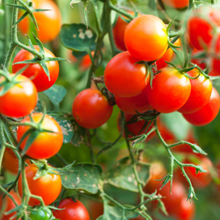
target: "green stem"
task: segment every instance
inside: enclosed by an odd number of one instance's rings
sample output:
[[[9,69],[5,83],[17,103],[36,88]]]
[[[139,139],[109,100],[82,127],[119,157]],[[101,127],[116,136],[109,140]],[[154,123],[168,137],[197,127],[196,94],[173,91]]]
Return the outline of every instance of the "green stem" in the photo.
[[[119,8],[115,6],[108,0],[107,1],[109,5],[110,9],[115,11],[122,15],[123,15],[132,20],[134,17],[129,13],[123,10],[122,10]]]
[[[0,153],[0,173],[1,175],[2,163],[2,162],[6,146],[5,145],[5,140],[4,133],[3,124],[4,123],[0,122],[0,138],[2,139],[0,139],[2,143],[2,145]]]
[[[15,200],[12,195],[9,195],[11,194],[0,185],[0,190],[10,198],[16,206],[18,206],[17,202]]]

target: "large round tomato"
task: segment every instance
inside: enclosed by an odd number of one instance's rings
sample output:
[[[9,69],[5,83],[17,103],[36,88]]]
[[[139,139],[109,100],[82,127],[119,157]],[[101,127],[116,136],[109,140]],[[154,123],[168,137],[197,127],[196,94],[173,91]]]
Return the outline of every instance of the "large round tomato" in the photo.
[[[1,219],[2,220],[14,220],[17,218],[10,218],[15,215],[15,212],[11,213],[12,214],[6,215],[4,213],[5,213],[11,210],[12,208],[13,210],[16,206],[12,200],[7,196],[2,200],[2,196],[0,196],[0,211],[2,214],[2,207],[3,209],[4,207],[3,215],[1,217],[0,215]],[[19,205],[21,205],[21,200],[18,194],[13,191],[11,191],[10,194],[14,199],[17,203]]]
[[[61,15],[59,9],[55,3],[51,0],[32,0],[34,9],[49,9],[49,11],[35,12],[33,13],[36,19],[38,26],[37,33],[37,37],[44,43],[48,42],[52,40],[59,34],[61,26]],[[21,31],[24,35],[29,33],[32,21],[28,18],[27,17],[20,22],[19,23],[19,27]],[[22,16],[22,13],[20,13],[20,16]]]
[[[168,37],[166,31],[166,27],[162,20],[159,18],[153,15],[142,15],[132,20],[127,26],[125,32],[125,44],[128,50],[131,54],[133,56],[140,60],[149,61],[157,60],[158,59],[163,56],[163,55],[166,51],[168,47]]]
[[[141,93],[148,83],[149,81],[149,76],[147,76],[147,70],[144,64],[139,64],[136,62],[141,61],[131,56],[129,52],[123,52],[118,54],[111,59],[106,67],[104,74],[104,78],[105,84],[109,91],[115,95],[117,96],[124,97],[130,97],[135,96]]]
[[[162,0],[162,2],[168,6],[173,7],[177,9],[181,9],[182,8],[188,7],[189,3],[189,0]]]
[[[107,122],[111,115],[113,110],[113,107],[109,105],[107,98],[98,90],[89,88],[82,91],[76,96],[73,102],[72,109],[73,116],[77,123],[83,127],[90,129],[98,128],[102,125]]]
[[[32,165],[28,165],[25,169],[25,173],[27,181],[31,194],[42,197],[43,201],[44,201],[45,205],[48,205],[55,201],[59,195],[62,187],[62,184],[60,175],[48,173],[43,176],[39,178],[35,179],[35,176],[39,169],[35,164],[30,164]],[[18,180],[18,190],[20,195],[22,196],[23,192],[22,187],[22,177],[21,174]],[[32,198],[31,198],[28,203],[31,206],[35,206],[40,204],[40,201],[36,199]],[[56,174],[56,171],[52,171],[55,172]]]
[[[170,113],[175,111],[179,109],[185,104],[188,99],[190,94],[191,88],[190,80],[186,77],[180,73],[174,68],[172,67],[167,67],[160,70],[159,74],[155,75],[155,76],[153,80],[152,88],[149,84],[147,87],[147,97],[149,102],[153,109],[162,113]]]
[[[28,64],[29,65],[24,71],[22,74],[32,80],[32,81],[35,85],[39,93],[45,90],[46,90],[52,86],[56,81],[58,77],[59,73],[59,66],[58,61],[48,61],[46,64],[50,75],[48,76],[40,65],[36,63],[37,64]],[[33,54],[23,49],[18,52],[13,61],[13,64],[12,69],[15,73],[26,66],[27,64],[14,64],[17,62],[19,62],[32,59],[35,58]],[[45,48],[44,49],[46,57],[50,57],[54,58],[55,56],[52,52]],[[37,51],[39,51],[39,47],[38,46],[34,46]]]
[[[147,111],[152,108],[148,102],[146,94],[146,87],[143,91],[143,92],[136,96],[132,97],[123,97],[115,96],[115,100],[118,107],[123,111],[127,113],[134,114],[138,113],[136,112],[143,113]]]
[[[189,114],[183,114],[184,118],[189,122],[194,125],[199,126],[203,126],[208,124],[215,119],[219,111],[220,105],[220,100],[219,95],[215,88],[213,86],[211,96],[208,103],[199,110],[193,113]]]
[[[72,199],[68,198],[63,200],[62,200],[59,205],[58,208],[63,210],[55,210],[53,213],[56,218],[62,220],[90,220],[89,214],[87,210],[83,204],[83,203],[78,200],[74,201]]]
[[[17,75],[19,76],[16,76],[16,80],[18,83],[10,88],[3,96],[0,96],[0,113],[10,117],[23,117],[31,113],[34,109],[37,103],[38,96],[36,87],[35,86],[27,77],[21,75]],[[9,74],[11,78],[15,76],[15,74]],[[1,83],[4,79],[1,76],[0,81]],[[1,86],[0,90],[2,90]]]
[[[191,43],[195,48],[199,50],[204,49],[209,45],[215,33],[215,28],[219,27],[220,25],[220,16],[219,9],[216,9],[212,7],[206,5],[202,5],[202,6],[195,10],[189,19],[187,23],[187,33],[189,37],[189,39]]]
[[[187,101],[184,105],[184,106],[179,109],[178,111],[182,113],[186,113],[187,114],[192,113],[197,111],[207,104],[210,98],[212,90],[212,85],[211,80],[206,77],[202,74],[200,74],[198,69],[194,69],[191,71],[187,73],[192,77],[195,77],[199,75],[199,77],[195,79],[190,79],[191,86],[191,90],[190,95]]]
[[[55,155],[60,149],[62,145],[63,141],[63,137],[62,130],[59,124],[51,116],[47,115],[45,115],[44,119],[41,125],[41,128],[44,129],[51,131],[52,132],[40,132],[32,143],[30,147],[26,153],[29,156],[35,159],[46,159],[51,157]],[[17,139],[19,143],[20,141],[26,132],[31,129],[30,126],[19,126],[17,132]],[[32,115],[33,121],[37,123],[42,119],[43,115],[42,113],[35,113],[33,114]],[[30,135],[28,135],[21,143],[19,148],[24,149],[27,141]],[[21,121],[24,122],[29,122],[30,118],[28,117]]]

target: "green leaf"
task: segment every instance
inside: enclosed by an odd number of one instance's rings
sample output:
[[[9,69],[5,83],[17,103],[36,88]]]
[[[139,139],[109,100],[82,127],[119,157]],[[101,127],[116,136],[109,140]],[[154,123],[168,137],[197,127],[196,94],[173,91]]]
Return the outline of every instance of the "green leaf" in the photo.
[[[73,145],[80,147],[81,144],[84,143],[85,129],[77,124],[76,122],[73,122],[74,129],[74,133],[71,141]]]
[[[121,164],[119,163],[114,169],[110,170],[106,177],[107,182],[119,188],[126,189],[130,191],[137,192],[138,192],[138,185],[134,175],[134,169],[133,165],[129,164]],[[149,171],[150,165],[148,164],[141,163],[137,164],[137,172],[140,180],[143,186],[145,185],[149,177]]]
[[[55,109],[59,109],[59,105],[61,101],[62,101],[65,96],[67,92],[65,88],[59,85],[54,84],[52,87],[47,90],[43,92],[51,101],[53,104],[55,108]]]
[[[83,51],[72,51],[72,55],[78,59],[80,59],[84,57],[84,56],[88,54],[86,51],[81,52]]]
[[[68,189],[84,190],[90,193],[94,194],[98,193],[99,189],[99,181],[101,180],[102,168],[98,165],[96,165],[87,163],[85,164],[78,164],[70,169],[69,168],[69,173],[64,175],[61,175],[62,183],[65,188]]]
[[[69,49],[83,52],[84,51],[88,51],[88,50],[92,51],[95,50],[96,42],[97,35],[96,34],[91,28],[87,28],[85,24],[64,24],[61,29],[60,36],[61,41],[63,45]]]
[[[63,119],[56,119],[60,126],[61,126],[63,135],[64,135],[64,138],[63,143],[69,143],[71,140],[73,136],[74,130],[74,128],[71,122],[71,121]]]

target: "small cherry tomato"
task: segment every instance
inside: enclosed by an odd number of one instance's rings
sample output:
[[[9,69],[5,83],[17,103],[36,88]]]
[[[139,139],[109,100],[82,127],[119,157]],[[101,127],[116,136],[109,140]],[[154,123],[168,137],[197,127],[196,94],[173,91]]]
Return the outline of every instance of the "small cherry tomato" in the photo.
[[[0,196],[0,212],[2,212],[2,208],[4,208],[3,215],[1,216],[1,220],[14,220],[17,218],[10,218],[13,217],[16,213],[14,212],[8,215],[4,214],[5,213],[11,210],[12,208],[13,210],[16,206],[12,200],[6,195],[6,196],[2,201],[2,196]],[[10,194],[14,199],[18,205],[21,205],[21,200],[18,194],[13,191],[11,191]]]
[[[104,74],[104,81],[106,86],[110,92],[117,96],[122,97],[132,97],[140,94],[144,89],[148,83],[149,81],[149,76],[147,76],[147,70],[144,64],[138,64],[138,60],[135,58],[131,56],[129,52],[122,52],[113,57],[109,62],[106,67]]]
[[[212,89],[212,85],[211,80],[206,77],[202,74],[201,75],[198,69],[193,69],[192,71],[188,72],[188,75],[192,76],[190,77],[195,77],[199,75],[199,77],[195,79],[190,79],[191,86],[191,90],[190,95],[186,103],[178,110],[179,112],[187,114],[192,113],[197,111],[207,104],[209,101],[211,95]]]
[[[74,201],[72,199],[68,198],[63,200],[62,200],[59,205],[58,208],[63,210],[55,210],[53,213],[55,217],[61,220],[90,220],[89,214],[87,210],[83,204],[83,203],[78,200]]]
[[[29,217],[30,220],[49,220],[54,219],[52,211],[47,207],[45,206],[41,207],[37,207],[37,209],[36,210],[32,210],[28,217]]]
[[[54,174],[49,173],[45,174],[45,175],[35,179],[35,176],[39,169],[35,164],[30,164],[32,165],[28,165],[25,169],[25,173],[29,189],[31,193],[31,194],[42,197],[43,201],[44,201],[45,205],[48,205],[55,201],[59,195],[61,190],[62,186],[61,178],[59,174]],[[21,174],[18,180],[18,190],[20,195],[22,196],[23,192],[22,187],[22,177]],[[28,203],[31,206],[35,206],[40,204],[40,201],[34,198],[31,198]],[[56,173],[57,172],[53,170],[54,173]]]
[[[36,63],[32,64],[28,64],[29,65],[24,71],[22,74],[32,80],[32,81],[35,85],[39,93],[40,92],[44,91],[50,88],[56,81],[58,77],[59,73],[59,66],[58,61],[48,61],[46,64],[49,71],[50,76],[47,76],[47,75],[44,70],[40,65]],[[33,54],[23,49],[18,52],[13,61],[13,64],[12,69],[15,73],[26,66],[27,64],[14,64],[17,62],[19,62],[32,59],[35,58]],[[50,57],[54,58],[55,56],[52,52],[45,48],[44,49],[46,57]],[[38,46],[34,46],[37,51],[39,51],[39,47]]]
[[[1,113],[9,117],[23,117],[31,113],[34,109],[37,103],[38,96],[36,87],[35,86],[28,78],[22,75],[18,75],[15,79],[18,83],[10,88],[4,95],[0,96],[0,113]],[[9,74],[11,78],[15,76],[15,74]],[[3,82],[3,77],[0,77],[0,82]],[[2,90],[1,86],[0,88],[0,92]]]
[[[203,126],[208,124],[214,120],[217,115],[219,111],[220,105],[220,100],[219,95],[215,88],[213,87],[212,86],[212,91],[209,102],[207,104],[197,111],[193,113],[189,114],[183,114],[184,117],[187,121],[196,126]]]
[[[168,6],[178,9],[180,9],[185,8],[189,6],[189,0],[162,0],[162,2]]]
[[[170,67],[165,67],[167,68],[162,68],[159,73],[160,74],[155,75],[154,80],[153,78],[152,89],[150,85],[147,86],[147,96],[149,103],[152,107],[154,109],[159,112],[164,113],[170,113],[175,111],[179,109],[185,104],[188,99],[190,94],[191,88],[190,80],[186,77],[180,73],[174,68]]]
[[[41,125],[41,128],[44,129],[51,131],[52,132],[40,132],[35,139],[26,153],[29,156],[35,159],[46,159],[51,157],[55,155],[60,149],[62,145],[63,141],[63,137],[62,130],[59,124],[51,116],[47,115],[45,115],[44,119]],[[18,142],[19,143],[26,132],[31,129],[30,126],[18,126],[17,134],[17,138]],[[32,115],[33,121],[37,123],[42,119],[43,115],[42,113],[35,113],[33,114]],[[29,134],[20,144],[20,148],[24,150],[27,141],[30,136]],[[26,116],[26,118],[21,121],[23,122],[30,122],[30,118]]]
[[[113,107],[109,105],[107,98],[98,90],[89,88],[82,91],[76,96],[73,102],[72,109],[72,111],[74,118],[79,125],[86,128],[91,129],[97,128],[107,122],[111,115],[113,110]]]
[[[134,114],[139,113],[143,113],[151,109],[151,107],[149,103],[148,102],[146,92],[146,87],[143,91],[143,92],[136,96],[132,97],[123,97],[115,96],[115,100],[118,107],[123,111],[127,113]]]
[[[163,56],[166,51],[168,47],[168,37],[166,31],[166,27],[162,20],[159,18],[153,15],[144,15],[137,17],[130,22],[127,26],[125,32],[125,44],[130,54],[140,60],[149,61],[157,60],[158,59]]]
[[[44,43],[51,41],[59,34],[61,26],[61,15],[59,9],[55,3],[51,0],[32,0],[34,9],[49,9],[48,11],[36,12],[33,13],[38,25],[38,29],[36,30],[37,34],[37,37]],[[27,34],[29,33],[32,21],[28,18],[27,17],[21,21],[18,25],[20,30],[23,34]],[[20,18],[22,16],[22,12],[20,12],[19,14]]]

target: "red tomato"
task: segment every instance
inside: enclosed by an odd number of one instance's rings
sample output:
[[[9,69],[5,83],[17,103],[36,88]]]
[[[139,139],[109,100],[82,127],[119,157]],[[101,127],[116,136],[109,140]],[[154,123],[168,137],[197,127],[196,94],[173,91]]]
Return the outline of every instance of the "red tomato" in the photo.
[[[3,206],[4,208],[4,209],[3,213],[5,213],[16,207],[13,201],[7,196],[2,200],[2,195],[0,198],[0,213]],[[17,203],[19,205],[21,205],[21,200],[17,193],[16,193],[13,191],[11,191],[10,194],[14,199]],[[14,212],[8,215],[3,214],[3,215],[4,216],[0,216],[1,218],[1,220],[14,220],[17,218],[10,218],[17,213]],[[4,204],[5,203],[7,204]]]
[[[123,111],[127,113],[134,114],[138,113],[136,112],[143,113],[151,109],[151,107],[148,102],[146,94],[146,87],[143,91],[143,92],[136,96],[132,97],[123,97],[115,96],[115,100],[118,107]]]
[[[61,26],[61,15],[59,9],[55,3],[51,0],[32,0],[34,9],[51,9],[48,11],[38,12],[34,12],[33,14],[36,19],[38,26],[37,35],[40,40],[44,43],[51,41],[59,34]],[[25,19],[21,21],[18,25],[20,29],[23,34],[27,34],[29,33],[32,21],[28,18],[26,17]],[[20,18],[22,15],[22,13],[20,13]]]
[[[25,169],[25,173],[27,181],[31,194],[42,197],[43,201],[44,201],[45,205],[48,205],[55,201],[59,195],[62,187],[62,184],[60,175],[48,173],[43,176],[39,178],[35,179],[34,178],[36,174],[39,169],[35,164],[30,164],[32,165],[28,165]],[[18,190],[20,195],[22,196],[23,192],[22,187],[22,177],[21,174],[18,180]],[[36,199],[32,198],[31,198],[28,203],[31,206],[35,206],[40,204],[40,201]],[[52,171],[55,172],[56,174],[56,171]]]
[[[29,79],[24,76],[20,75],[16,76],[16,81],[18,81],[18,83],[10,88],[3,96],[0,96],[0,113],[10,117],[23,117],[31,113],[34,109],[37,103],[38,96],[36,87],[34,85]],[[10,74],[10,77],[14,77],[15,74]],[[0,81],[1,82],[4,80],[1,76]],[[0,90],[2,89],[1,87]]]
[[[56,81],[58,77],[59,73],[59,66],[58,61],[50,61],[48,62],[47,63],[47,67],[51,76],[48,77],[42,67],[38,64],[29,64],[29,65],[22,74],[31,79],[32,81],[35,85],[39,93],[46,90],[52,86]],[[25,67],[27,64],[14,64],[14,63],[32,59],[35,58],[33,54],[23,49],[18,52],[13,61],[13,64],[12,68],[13,72],[17,72],[21,69]],[[55,56],[52,52],[45,48],[44,48],[46,56],[54,58]],[[37,51],[39,51],[39,47],[38,46],[34,46]]]
[[[80,67],[81,71],[85,71],[85,70],[89,69],[92,63],[92,62],[89,55],[87,55],[89,54],[85,55],[82,59],[80,63]],[[94,56],[94,51],[91,52],[92,56]]]
[[[144,89],[148,83],[149,81],[149,76],[147,76],[147,70],[144,64],[138,64],[138,60],[130,55],[129,52],[123,52],[118,54],[111,59],[106,67],[104,74],[104,81],[106,86],[110,92],[117,96],[124,97],[132,97],[140,94]]]
[[[140,60],[149,61],[157,60],[158,59],[163,56],[163,55],[166,51],[168,47],[168,37],[166,31],[166,27],[162,20],[159,18],[153,15],[142,15],[132,20],[127,26],[125,32],[125,44],[128,50],[131,54],[133,56]]]
[[[143,120],[138,121],[136,116],[132,114],[125,113],[125,119],[128,131],[129,132],[128,137],[131,138],[135,136],[141,135],[145,133],[148,133],[153,127],[154,125],[153,122],[147,131],[145,131],[148,126],[150,122],[147,122]],[[156,134],[154,130],[147,138],[146,141],[148,141],[153,138]],[[118,122],[118,126],[119,132],[121,129],[121,125],[120,120],[121,122],[121,117],[119,113]]]
[[[162,0],[162,2],[168,6],[173,7],[177,9],[179,9],[184,8],[189,6],[189,0]]]
[[[107,98],[98,90],[89,88],[82,91],[76,96],[73,102],[72,109],[72,111],[74,118],[79,125],[86,128],[91,129],[97,128],[107,122],[111,115],[113,110],[113,107],[109,105]]]
[[[51,157],[55,155],[60,149],[62,145],[63,141],[63,137],[62,130],[59,124],[51,116],[47,115],[45,115],[43,122],[41,125],[41,128],[44,129],[52,131],[53,132],[42,132],[39,134],[37,136],[26,153],[29,156],[35,159],[46,159]],[[30,128],[30,126],[19,126],[17,132],[17,139],[19,143],[20,141],[23,136]],[[43,115],[42,113],[35,113],[33,114],[32,115],[33,121],[37,123],[42,119]],[[20,147],[23,150],[25,146],[29,135],[21,142]],[[24,122],[29,122],[30,118],[28,117],[21,121]]]
[[[55,210],[53,213],[54,217],[59,219],[62,220],[90,220],[89,214],[87,210],[83,204],[83,203],[78,200],[77,199],[75,203],[72,199],[69,198],[62,200],[59,205],[58,208],[63,209],[61,210]]]
[[[190,79],[191,87],[191,92],[189,97],[187,101],[184,105],[184,106],[179,109],[178,111],[182,113],[187,114],[192,113],[197,111],[207,104],[209,101],[211,95],[212,89],[212,85],[211,80],[206,77],[202,74],[198,75],[200,73],[198,69],[194,69],[191,71],[187,73],[192,77],[200,76],[198,78],[194,79]]]
[[[187,23],[187,33],[189,37],[189,39],[191,43],[195,48],[199,50],[204,49],[207,47],[213,38],[213,37],[215,33],[215,28],[219,27],[220,25],[220,16],[219,9],[216,9],[212,7],[206,5],[202,5],[202,6],[195,10],[189,19]]]
[[[184,169],[191,181],[193,186],[197,189],[206,187],[211,183],[212,179],[210,172],[213,166],[212,162],[206,157],[199,157],[195,155],[194,154],[194,158],[187,157],[187,159],[183,162],[186,163],[195,164],[202,167],[203,169],[207,171],[206,173],[196,172],[196,169],[192,167],[185,167]],[[179,180],[181,180],[187,187],[188,185],[188,183],[182,173],[180,169],[180,168],[176,170],[176,175],[177,175]]]
[[[147,86],[147,97],[149,102],[153,109],[162,113],[170,113],[175,111],[179,109],[185,104],[188,99],[190,94],[191,88],[190,80],[186,77],[177,71],[175,68],[171,67],[168,67],[161,69],[159,74],[155,75],[154,79],[153,80],[152,89],[150,85]]]
[[[212,121],[214,120],[218,113],[219,112],[220,104],[219,94],[218,93],[214,87],[212,87],[212,91],[210,99],[208,103],[199,110],[193,113],[189,114],[183,114],[184,117],[187,121],[196,126],[203,126],[208,124]]]

